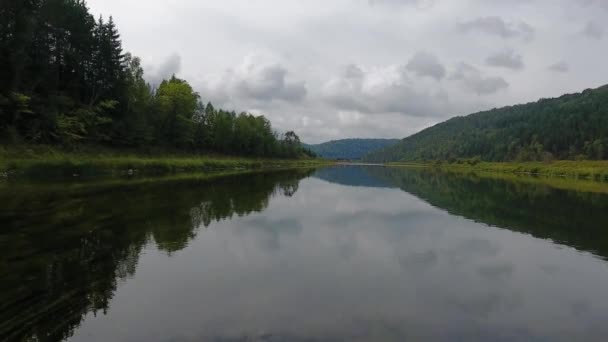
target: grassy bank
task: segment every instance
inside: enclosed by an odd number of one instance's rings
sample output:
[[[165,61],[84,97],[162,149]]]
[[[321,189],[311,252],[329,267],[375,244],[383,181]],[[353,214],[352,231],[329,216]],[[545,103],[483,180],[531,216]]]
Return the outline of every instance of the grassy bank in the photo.
[[[435,168],[448,171],[470,172],[521,175],[528,175],[565,178],[585,180],[602,181],[608,181],[608,161],[569,161],[539,162],[485,162],[465,161],[458,163],[445,163],[440,162],[430,163],[394,163],[389,165],[416,167],[422,167]]]
[[[68,152],[46,147],[38,147],[29,148],[24,147],[16,148],[0,147],[0,178],[29,177],[44,178],[81,177],[116,176],[125,175],[142,175],[151,176],[187,173],[251,170],[291,168],[321,165],[329,162],[318,159],[299,159],[295,160],[261,159],[216,155],[192,155],[154,152],[145,154],[130,152],[121,152],[109,150],[95,151]]]

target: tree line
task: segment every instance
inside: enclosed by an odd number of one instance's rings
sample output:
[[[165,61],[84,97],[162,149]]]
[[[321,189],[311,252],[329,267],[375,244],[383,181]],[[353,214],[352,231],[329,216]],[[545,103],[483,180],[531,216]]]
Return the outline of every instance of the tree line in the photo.
[[[336,140],[314,145],[306,145],[304,146],[321,157],[329,159],[336,159],[359,160],[364,156],[373,151],[398,143],[400,141],[396,139],[344,139],[340,140]]]
[[[533,103],[501,108],[451,119],[404,139],[396,145],[368,155],[365,160],[379,162],[402,161],[428,161],[432,160],[451,161],[470,158],[488,161],[549,161],[554,159],[589,160],[608,160],[608,85],[599,88],[586,90],[581,93],[565,95],[552,99],[542,99]]]
[[[301,147],[299,138],[293,131],[278,135],[266,117],[217,109],[211,103],[205,104],[187,81],[174,76],[153,87],[145,81],[140,59],[123,51],[120,35],[112,18],[93,18],[84,0],[3,0],[0,4],[0,128],[0,141],[4,143],[50,144],[71,147],[83,145],[102,145],[117,148],[148,148],[152,147],[191,152],[212,152],[253,156],[294,158],[310,153]]]

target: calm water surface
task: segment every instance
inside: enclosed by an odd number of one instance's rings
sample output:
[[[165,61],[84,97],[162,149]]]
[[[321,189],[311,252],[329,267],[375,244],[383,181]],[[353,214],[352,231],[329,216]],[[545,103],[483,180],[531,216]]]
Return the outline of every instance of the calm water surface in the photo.
[[[213,180],[188,179],[90,184],[0,184],[0,340],[81,341],[399,341],[408,340],[455,341],[608,341],[608,195],[560,190],[541,185],[382,167],[337,167],[317,170],[286,171],[225,177]]]

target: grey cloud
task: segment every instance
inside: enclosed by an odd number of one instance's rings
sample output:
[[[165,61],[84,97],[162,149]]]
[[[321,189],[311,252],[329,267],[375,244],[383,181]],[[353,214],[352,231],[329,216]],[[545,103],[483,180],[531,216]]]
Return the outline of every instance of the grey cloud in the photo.
[[[440,80],[445,77],[446,72],[445,68],[434,55],[424,52],[418,52],[408,63],[406,66],[406,69],[414,73],[418,76],[427,76],[435,79]]]
[[[369,4],[373,6],[374,5],[387,5],[394,6],[411,5],[415,6],[419,8],[429,8],[433,6],[436,2],[436,0],[368,0]]]
[[[244,100],[250,100],[262,102],[270,102],[276,100],[280,100],[288,102],[301,102],[307,95],[307,91],[304,81],[293,82],[288,80],[288,70],[278,62],[267,59],[267,56],[254,55],[247,56],[241,64],[235,68],[229,70],[215,84],[207,85],[206,90],[212,98],[219,100],[221,102],[229,101],[229,99]]]
[[[490,66],[498,67],[502,67],[514,70],[520,70],[524,68],[524,64],[522,56],[515,53],[513,50],[508,49],[497,53],[490,56],[486,59],[486,64]]]
[[[479,95],[486,95],[493,94],[501,90],[508,88],[509,84],[501,77],[485,77],[480,70],[466,63],[460,63],[457,67],[454,73],[450,76],[450,80],[461,81],[465,87],[467,89]]]
[[[578,0],[578,3],[584,6],[599,6],[606,10],[608,10],[608,1],[602,0]]]
[[[470,21],[458,24],[458,29],[462,32],[480,31],[487,34],[499,36],[506,39],[511,38],[516,38],[520,37],[526,40],[530,40],[534,37],[535,29],[530,25],[522,21],[515,23],[506,21],[502,18],[497,16],[490,16],[488,17],[480,17]]]
[[[503,5],[511,6],[512,5],[522,5],[534,3],[538,0],[477,0],[477,2],[486,4]]]
[[[484,2],[493,2],[497,4],[501,4],[512,5],[514,4],[519,5],[529,4],[537,2],[537,0],[484,0]]]
[[[450,80],[463,80],[467,78],[469,74],[474,73],[480,74],[480,70],[471,65],[463,62],[457,66],[455,71],[454,71],[450,77]]]
[[[556,63],[549,66],[548,69],[552,71],[565,73],[569,71],[569,66],[566,62],[562,61],[557,63]]]
[[[361,68],[356,66],[349,66],[325,83],[322,90],[322,95],[325,101],[340,110],[349,111],[356,111],[368,114],[391,113],[398,113],[413,116],[438,116],[445,113],[447,105],[447,96],[443,91],[429,92],[417,89],[411,84],[403,70],[405,66],[396,66],[380,69],[369,70],[365,71]]]
[[[519,29],[520,35],[526,40],[531,40],[534,36],[536,32],[535,28],[528,24],[522,21],[517,26]]]
[[[342,76],[348,79],[360,79],[364,76],[364,72],[359,66],[352,64],[345,66],[341,73]]]
[[[586,24],[586,25],[582,32],[585,35],[591,38],[596,39],[600,39],[603,37],[604,33],[604,28],[598,24],[592,21],[591,21]]]
[[[590,312],[592,305],[588,300],[577,300],[570,304],[570,309],[573,315],[579,316]]]
[[[236,90],[239,95],[264,101],[271,101],[274,99],[280,99],[288,101],[301,101],[306,95],[307,91],[303,82],[293,83],[286,82],[287,70],[279,65],[269,65],[250,70],[252,72],[246,77],[236,79],[234,85]]]
[[[398,251],[397,256],[398,263],[404,270],[418,272],[422,272],[430,269],[435,266],[438,262],[438,253],[432,250],[428,250],[423,252],[410,252],[402,256]]]
[[[164,79],[167,79],[181,71],[182,61],[181,56],[177,54],[173,54],[168,57],[157,67],[147,67],[146,74],[145,72],[146,81],[152,85],[155,86],[159,85]]]
[[[474,90],[478,94],[483,95],[495,93],[500,90],[508,88],[509,84],[501,77],[489,77],[485,78],[476,78],[470,79],[465,81],[465,85],[470,89]]]
[[[485,265],[480,267],[479,266],[478,271],[479,275],[487,279],[504,281],[511,277],[514,271],[514,265],[511,263],[500,263],[496,264]]]
[[[457,259],[485,258],[497,255],[501,249],[499,245],[495,242],[487,239],[479,238],[470,238],[463,241],[455,245],[453,249],[446,251],[448,255]]]
[[[541,271],[547,274],[553,275],[560,271],[560,266],[547,264],[543,264],[545,265],[541,265],[538,267],[542,270]]]
[[[447,301],[447,305],[453,306],[459,310],[462,314],[482,318],[492,317],[494,313],[505,311],[509,312],[514,310],[514,309],[522,306],[523,302],[522,296],[518,292],[506,293],[495,292],[497,293],[487,293],[479,294],[470,298],[454,298]]]

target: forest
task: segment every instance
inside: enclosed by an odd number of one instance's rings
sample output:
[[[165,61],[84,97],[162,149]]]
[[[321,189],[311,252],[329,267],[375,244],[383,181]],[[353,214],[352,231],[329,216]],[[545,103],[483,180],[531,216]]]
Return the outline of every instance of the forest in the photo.
[[[334,140],[320,144],[310,145],[305,145],[305,147],[319,156],[324,158],[331,159],[359,160],[364,156],[372,152],[397,143],[399,139],[344,139],[340,140]]]
[[[280,134],[275,131],[267,118],[244,112],[240,113],[215,108],[211,103],[204,104],[201,97],[187,81],[174,76],[154,86],[145,82],[141,59],[124,51],[119,33],[113,18],[93,17],[84,0],[3,0],[0,4],[0,121],[0,143],[7,146],[22,145],[49,145],[71,150],[86,146],[143,151],[159,150],[192,153],[216,153],[233,155],[278,158],[298,158],[310,153],[302,148],[298,135],[292,131]]]
[[[564,95],[558,98],[542,99],[537,102],[500,108],[451,119],[424,130],[405,139],[395,145],[367,155],[364,159],[374,162],[417,161],[453,161],[465,159],[500,162],[509,161],[521,162],[563,160],[608,160],[608,85],[595,89],[588,89],[581,93]]]

